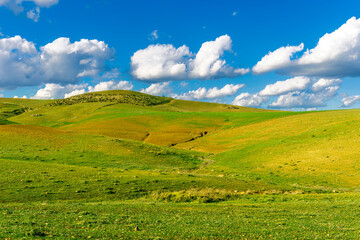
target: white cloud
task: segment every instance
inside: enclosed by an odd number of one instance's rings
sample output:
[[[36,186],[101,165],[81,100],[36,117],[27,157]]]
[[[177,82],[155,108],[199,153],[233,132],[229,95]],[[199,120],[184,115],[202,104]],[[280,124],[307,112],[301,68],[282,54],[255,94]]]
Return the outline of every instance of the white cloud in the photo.
[[[59,0],[23,0],[26,1],[30,1],[34,2],[37,6],[44,7],[50,7],[54,5],[58,4]],[[19,1],[21,0],[17,0],[15,1]]]
[[[333,85],[338,85],[342,83],[342,80],[340,79],[328,79],[322,78],[320,79],[312,85],[312,90],[315,91],[320,91],[320,90]]]
[[[234,16],[238,15],[237,14],[237,12],[235,11],[231,14]]]
[[[8,38],[4,38],[0,39],[0,87],[5,89],[9,89],[14,88],[18,86],[23,86],[36,85],[41,82],[40,77],[39,71],[40,55],[33,43],[28,41],[24,39],[19,36]]]
[[[29,98],[25,95],[21,96],[23,97],[16,96],[12,97],[16,99],[19,98],[25,99]]]
[[[259,74],[265,73],[271,71],[276,70],[283,67],[287,67],[291,63],[291,59],[293,55],[297,52],[302,51],[304,47],[303,43],[302,43],[298,46],[292,46],[282,47],[272,52],[270,52],[261,59],[252,69],[254,73]]]
[[[325,88],[320,91],[315,93],[311,92],[301,92],[299,91],[291,92],[285,95],[281,95],[278,99],[269,105],[270,107],[281,108],[309,108],[326,106],[326,102],[334,97],[337,93],[339,86],[331,86]]]
[[[35,22],[39,22],[38,21],[40,17],[40,7],[35,7],[37,8],[32,9],[27,12],[27,17],[30,19],[34,20]]]
[[[225,51],[230,51],[232,42],[228,35],[219,36],[215,41],[210,41],[203,43],[198,53],[195,55],[190,52],[188,47],[184,45],[176,49],[172,44],[154,45],[149,45],[146,49],[138,50],[131,58],[131,65],[133,77],[139,80],[154,82],[161,81],[199,79],[213,79],[227,77],[234,77],[242,75],[250,71],[249,69],[235,68],[227,65],[225,60],[220,59],[224,52]]]
[[[306,109],[321,107],[326,106],[327,101],[335,97],[340,87],[341,79],[327,79],[323,78],[319,79],[313,79],[303,76],[299,76],[283,81],[279,81],[273,84],[268,85],[258,93],[253,94],[247,93],[243,93],[235,98],[232,104],[236,105],[252,107],[259,107],[263,104],[269,101],[269,97],[273,96],[277,96],[277,99],[271,103],[268,107],[277,108],[284,108],[291,109],[295,108]]]
[[[72,91],[73,92],[67,93],[63,96],[65,97],[63,98],[68,98],[74,96],[86,93],[86,90],[84,89],[76,89]]]
[[[43,83],[76,83],[83,77],[96,77],[106,69],[106,62],[114,56],[114,51],[108,45],[101,41],[83,39],[72,44],[68,38],[61,38],[57,39],[53,42],[46,45],[37,50],[34,43],[28,41],[19,36],[4,38],[0,39],[0,88],[9,89],[15,88],[21,86],[31,86]]]
[[[232,103],[234,105],[250,107],[259,107],[264,103],[268,101],[268,97],[266,96],[260,96],[259,94],[255,94],[243,93],[236,97]]]
[[[109,80],[111,81],[101,82],[93,87],[91,86],[88,87],[89,92],[94,92],[112,90],[131,90],[133,87],[132,83],[128,81],[119,81]]]
[[[300,58],[292,60],[284,61],[283,64],[272,64],[270,60],[274,60],[270,56],[271,54],[264,57],[263,59],[267,57],[270,59],[267,64],[262,60],[253,68],[254,72],[260,73],[270,71],[277,70],[279,73],[284,74],[307,76],[312,76],[329,78],[333,77],[360,76],[360,70],[359,66],[360,56],[360,20],[353,17],[332,33],[328,33],[319,39],[316,47],[305,52]],[[280,51],[281,48],[274,52]]]
[[[219,89],[216,87],[208,89],[207,89],[203,87],[196,90],[193,90],[186,93],[181,94],[181,95],[174,94],[171,96],[178,99],[191,100],[210,99],[219,98],[236,94],[237,91],[245,86],[244,84],[238,84],[236,85],[232,84],[228,84],[223,87],[223,88]]]
[[[316,79],[310,80],[313,82],[307,88],[302,91],[292,91],[282,95],[278,97],[278,99],[269,105],[270,107],[281,108],[310,108],[321,107],[326,106],[326,102],[336,96],[341,84],[341,79],[326,79],[322,78],[317,80]]]
[[[158,30],[154,30],[153,33],[152,31],[148,38],[150,41],[153,41],[158,39],[159,38],[158,34]]]
[[[92,92],[112,90],[132,90],[133,86],[131,82],[125,81],[119,81],[112,80],[108,81],[101,82],[94,86],[88,86],[88,84],[72,84],[62,85],[54,83],[47,83],[44,88],[39,89],[36,94],[31,98],[35,99],[59,99],[71,97],[76,95],[83,94],[88,92]]]
[[[359,101],[360,99],[360,95],[355,95],[353,96],[348,96],[343,98],[342,101],[342,106],[340,107],[349,107],[353,105]]]
[[[15,6],[17,6],[21,7],[22,3],[25,2],[31,2],[35,5],[41,7],[50,7],[54,5],[58,4],[59,0],[0,0],[0,6],[6,6],[11,8]]]
[[[0,98],[3,98],[4,96],[4,94],[0,93]]]
[[[51,83],[47,83],[44,88],[38,90],[36,94],[32,97],[30,98],[35,99],[61,99],[65,97],[65,94],[67,97],[78,92],[84,93],[85,91],[86,84],[76,85],[70,84],[63,86],[59,84]]]
[[[80,77],[93,77],[97,75],[106,68],[106,61],[110,59],[114,56],[114,50],[110,48],[103,41],[95,40],[82,39],[73,43],[70,42],[69,38],[59,38],[41,48],[41,62],[44,80],[48,82],[61,83],[67,82],[68,83],[76,83]]]
[[[175,47],[169,44],[158,45],[149,45],[146,49],[138,50],[131,58],[132,75],[137,79],[142,80],[153,81],[154,79],[158,80],[173,79],[171,80],[177,79],[186,78],[186,62],[185,58],[191,55],[187,46],[182,46],[176,49]]]
[[[59,0],[0,0],[0,6],[4,6],[7,7],[16,13],[16,14],[24,11],[25,10],[23,5],[23,2],[30,2],[36,7],[27,11],[27,16],[28,18],[34,20],[36,23],[39,19],[40,17],[40,7],[47,7],[47,8],[52,6],[58,4]]]
[[[306,51],[302,57],[296,62],[299,67],[289,72],[300,73],[304,72],[308,75],[327,76],[360,76],[360,71],[358,64],[360,57],[360,20],[354,17],[350,19],[338,29],[331,33],[327,34],[320,38],[317,46],[313,49]]]
[[[234,68],[226,65],[226,61],[219,58],[224,54],[224,51],[231,51],[232,41],[228,35],[224,35],[219,37],[214,41],[210,41],[203,43],[200,49],[195,58],[190,63],[191,70],[189,76],[190,78],[205,79],[211,79],[227,77],[234,77],[245,74],[250,70],[244,69]]]
[[[165,82],[161,83],[157,83],[151,84],[148,88],[144,89],[140,89],[142,90],[140,92],[152,95],[158,95],[158,96],[167,94],[171,93],[172,90],[171,89],[169,86],[170,84],[170,82]]]
[[[329,34],[325,34],[324,36],[319,39],[317,46],[313,49],[306,51],[303,56],[299,60],[299,64],[314,64],[328,62],[332,60],[339,61],[348,60],[352,61],[358,59],[359,55],[360,47],[360,21],[354,17],[352,17],[344,24],[340,28]]]
[[[310,81],[309,77],[305,77],[299,76],[300,77],[296,77],[282,81],[277,81],[276,83],[268,85],[261,91],[260,90],[259,95],[264,96],[272,96],[281,95],[292,91],[303,90],[309,85]]]

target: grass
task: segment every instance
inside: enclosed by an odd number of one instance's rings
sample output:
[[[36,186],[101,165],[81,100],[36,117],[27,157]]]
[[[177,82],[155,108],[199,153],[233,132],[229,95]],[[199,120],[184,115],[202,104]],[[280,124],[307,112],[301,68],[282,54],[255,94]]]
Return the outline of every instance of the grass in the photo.
[[[61,239],[76,238],[127,238],[144,239],[158,238],[228,239],[232,238],[257,239],[261,238],[298,239],[314,238],[323,239],[359,238],[359,226],[355,220],[359,203],[358,199],[360,179],[360,136],[358,129],[360,110],[301,112],[272,111],[219,104],[184,101],[146,95],[130,91],[110,91],[77,96],[64,100],[50,100],[0,99],[0,211],[5,217],[0,219],[0,238],[31,238],[52,237]]]
[[[358,219],[360,212],[358,195],[340,194],[331,196],[317,194],[319,195],[270,195],[259,197],[250,197],[239,200],[219,204],[165,203],[138,200],[121,202],[116,201],[106,202],[60,202],[52,203],[44,202],[27,204],[19,203],[6,204],[0,207],[0,236],[6,236],[11,239],[17,238],[37,239],[41,238],[72,239],[91,239],[187,239],[358,239],[360,226]]]

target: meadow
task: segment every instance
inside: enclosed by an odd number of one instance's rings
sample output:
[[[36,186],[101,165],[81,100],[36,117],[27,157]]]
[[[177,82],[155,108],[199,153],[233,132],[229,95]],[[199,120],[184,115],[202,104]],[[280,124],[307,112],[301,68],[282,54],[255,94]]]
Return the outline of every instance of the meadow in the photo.
[[[132,201],[88,202],[54,202],[12,203],[1,206],[0,234],[10,239],[38,239],[42,238],[55,239],[356,239],[360,238],[358,217],[360,213],[359,203],[359,195],[344,194],[332,195],[316,194],[318,195],[279,195],[251,196],[234,201],[202,204],[196,203],[163,203],[141,200]]]
[[[360,134],[359,130],[360,110],[298,112],[274,111],[211,103],[185,101],[153,96],[130,91],[107,91],[76,96],[65,100],[46,100],[0,99],[0,217],[0,238],[17,239],[34,239],[45,238],[68,239],[102,238],[165,239],[353,239],[359,238],[360,228],[356,219],[359,215],[360,157]]]

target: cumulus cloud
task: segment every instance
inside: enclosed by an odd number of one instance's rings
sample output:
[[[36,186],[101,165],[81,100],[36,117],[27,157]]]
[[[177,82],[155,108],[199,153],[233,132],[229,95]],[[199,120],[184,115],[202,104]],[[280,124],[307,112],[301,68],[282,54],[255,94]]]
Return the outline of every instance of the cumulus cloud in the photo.
[[[349,96],[345,97],[342,99],[342,103],[341,107],[348,107],[352,106],[360,100],[360,95],[356,95],[352,96]]]
[[[0,98],[3,98],[4,96],[4,94],[0,93]]]
[[[277,99],[267,106],[273,108],[285,108],[289,109],[296,108],[303,108],[308,109],[326,106],[326,102],[336,96],[341,84],[341,79],[327,79],[323,78],[319,79],[300,76],[267,85],[264,89],[259,92],[254,94],[246,93],[241,94],[235,98],[232,104],[236,105],[252,107],[260,107],[265,104],[270,100],[270,97],[277,97]]]
[[[33,43],[28,41],[19,36],[14,37],[4,38],[0,39],[0,88],[9,89],[21,86],[31,86],[43,83],[59,83],[63,84],[69,83],[73,84],[78,82],[82,77],[95,77],[106,69],[106,62],[114,56],[114,50],[108,47],[103,41],[83,39],[72,44],[68,38],[60,38],[42,47],[38,50]]]
[[[112,80],[108,81],[101,82],[94,86],[88,86],[88,84],[70,84],[62,85],[54,83],[47,83],[44,88],[39,89],[36,94],[31,99],[59,99],[71,97],[76,95],[83,94],[88,92],[92,92],[112,90],[132,90],[133,86],[131,82],[125,81],[119,81]]]
[[[91,86],[88,87],[89,92],[94,92],[112,90],[129,90],[133,89],[133,85],[131,82],[127,81],[117,81],[119,82],[112,80],[109,81],[101,82],[93,87]]]
[[[237,93],[237,91],[245,86],[244,84],[235,84],[237,85],[232,84],[228,84],[223,87],[223,88],[219,89],[216,87],[208,89],[204,88],[206,87],[198,88],[197,90],[193,90],[186,93],[180,94],[182,95],[173,94],[172,97],[179,99],[190,100],[211,99],[219,98],[229,96],[231,96]]]
[[[131,62],[132,74],[135,78],[140,80],[155,81],[155,80],[162,81],[166,79],[176,80],[186,78],[186,71],[187,66],[185,58],[191,55],[188,47],[184,45],[176,49],[175,47],[169,44],[165,45],[156,44],[158,45],[149,45],[146,49],[138,50],[131,58]]]
[[[27,11],[27,16],[28,18],[33,20],[36,22],[39,20],[40,16],[40,7],[45,7],[47,8],[52,6],[58,4],[59,0],[0,0],[0,6],[4,6],[7,7],[13,11],[17,14],[24,11],[25,10]],[[32,9],[24,9],[23,2],[31,2],[35,7]]]
[[[86,90],[84,89],[76,89],[72,91],[73,92],[67,93],[63,96],[65,97],[63,98],[68,98],[74,96],[86,93]]]
[[[155,83],[150,85],[149,87],[145,89],[141,89],[141,91],[140,92],[152,95],[156,95],[159,96],[171,93],[172,89],[169,87],[170,83],[171,82],[165,82],[161,83]]]
[[[19,36],[8,38],[4,38],[0,39],[0,88],[8,89],[17,87],[18,86],[22,86],[37,85],[40,81],[40,75],[39,71],[40,63],[40,54],[35,47],[34,43],[28,41],[24,39]]]
[[[242,75],[250,71],[249,69],[235,68],[227,65],[225,60],[221,59],[221,58],[225,51],[230,51],[232,43],[231,39],[227,34],[219,37],[214,41],[204,42],[196,55],[190,52],[188,47],[184,45],[176,49],[172,44],[163,44],[151,45],[144,49],[138,50],[131,58],[131,65],[133,77],[139,80],[158,82],[173,80],[206,79],[213,79],[227,77],[234,77]]]
[[[78,79],[82,77],[93,77],[98,75],[102,71],[106,69],[106,61],[110,59],[114,56],[114,50],[108,47],[108,46],[104,41],[94,40],[82,39],[73,43],[70,42],[69,38],[59,38],[41,48],[41,65],[44,79],[48,82],[62,82],[72,83],[77,82]]]
[[[342,80],[337,78],[335,79],[328,79],[322,78],[320,79],[312,85],[312,90],[315,91],[320,91],[320,90],[333,85],[338,85],[342,83]]]
[[[234,105],[250,107],[259,107],[264,103],[268,101],[268,97],[266,96],[262,96],[257,93],[255,94],[246,93],[242,93],[236,97],[232,103]]]
[[[311,64],[324,63],[333,61],[337,61],[344,62],[351,61],[358,59],[359,55],[360,47],[360,20],[352,17],[344,24],[339,28],[333,32],[325,35],[319,39],[317,46],[313,49],[306,51],[303,56],[299,60],[299,64]]]
[[[269,105],[270,107],[281,108],[308,108],[321,107],[326,106],[326,102],[331,99],[335,97],[340,87],[341,79],[320,79],[313,83],[309,88],[304,91],[295,91],[279,96],[278,99]]]
[[[296,77],[282,81],[277,81],[276,83],[268,85],[261,91],[258,93],[262,96],[274,96],[284,94],[292,91],[303,90],[308,86],[310,82],[310,78],[301,76],[300,77]]]
[[[59,99],[64,98],[65,95],[71,93],[75,91],[81,91],[87,86],[85,85],[77,85],[69,84],[65,86],[63,86],[59,84],[51,83],[47,83],[44,88],[38,90],[36,94],[31,98],[36,99]]]
[[[235,68],[226,65],[226,61],[219,58],[224,54],[225,51],[231,51],[232,41],[228,35],[224,35],[219,37],[214,41],[210,41],[203,43],[195,58],[190,63],[190,78],[205,79],[213,79],[227,77],[235,77],[240,75],[244,75],[245,73],[249,72],[249,69],[245,69]]]
[[[269,105],[270,107],[283,108],[310,108],[317,107],[326,106],[326,102],[335,96],[339,88],[338,86],[334,86],[332,87],[328,87],[323,90],[323,91],[316,93],[310,93],[297,91],[293,92],[291,92],[285,95],[281,95],[278,99]]]
[[[303,42],[298,46],[292,46],[282,47],[272,52],[270,52],[261,59],[252,69],[254,73],[259,74],[264,73],[288,66],[291,64],[291,59],[296,52],[302,51],[304,47],[304,46]]]
[[[253,70],[258,73],[262,73],[275,70],[282,74],[323,77],[327,78],[332,77],[360,76],[360,68],[358,67],[360,59],[360,20],[353,17],[333,32],[326,34],[320,38],[315,48],[306,51],[300,58],[292,60],[290,58],[286,60],[285,56],[283,57],[284,61],[281,64],[273,63],[273,61],[277,55],[276,52],[284,51],[285,48],[281,48],[272,53],[269,54],[256,64]],[[288,53],[288,57],[293,55],[289,49]]]

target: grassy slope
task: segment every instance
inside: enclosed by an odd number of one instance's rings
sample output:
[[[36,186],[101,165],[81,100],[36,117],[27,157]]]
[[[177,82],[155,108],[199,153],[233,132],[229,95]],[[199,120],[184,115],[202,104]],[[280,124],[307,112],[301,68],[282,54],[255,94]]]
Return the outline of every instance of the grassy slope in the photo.
[[[0,125],[9,124],[14,124],[16,123],[8,120],[7,121],[8,118],[21,114],[26,111],[33,109],[35,109],[47,103],[51,102],[52,101],[47,101],[31,100],[31,101],[24,99],[16,99],[0,98]]]
[[[278,112],[231,106],[222,104],[216,104],[173,100],[168,103],[152,106],[138,106],[131,104],[120,104],[105,102],[82,103],[72,105],[46,106],[36,110],[11,118],[10,120],[21,124],[46,126],[51,127],[59,127],[80,132],[143,141],[154,144],[168,146],[175,145],[198,137],[215,130],[252,123],[294,114],[289,112]],[[113,94],[120,91],[108,91]],[[135,93],[137,97],[139,93]],[[124,92],[129,94],[129,91]]]
[[[309,112],[292,112],[270,111],[217,104],[173,100],[163,104],[152,106],[139,106],[131,104],[100,102],[82,103],[70,105],[46,106],[7,119],[20,124],[59,128],[55,135],[59,137],[55,142],[59,142],[63,134],[68,134],[67,139],[77,144],[68,144],[54,152],[47,142],[38,145],[48,144],[48,152],[44,159],[57,159],[51,162],[75,165],[79,163],[73,150],[89,154],[80,163],[91,162],[95,165],[100,164],[96,159],[102,158],[104,163],[118,155],[122,157],[122,164],[110,165],[119,168],[127,168],[131,167],[160,169],[164,167],[157,164],[159,157],[145,154],[134,159],[154,158],[147,164],[132,159],[126,153],[128,147],[130,152],[138,152],[135,142],[130,142],[124,139],[141,141],[162,146],[172,146],[174,156],[178,154],[175,149],[193,150],[187,154],[202,155],[196,164],[182,166],[193,174],[204,176],[221,176],[229,180],[243,182],[236,187],[242,190],[256,186],[254,190],[264,189],[291,190],[295,189],[333,191],[357,191],[360,180],[358,173],[360,166],[360,152],[354,150],[360,145],[360,139],[356,126],[360,116],[360,110]],[[111,142],[113,138],[121,139],[129,145],[121,148],[107,143],[103,147],[100,143],[106,139]],[[182,165],[171,162],[166,155],[162,163],[168,162],[167,169],[179,169]],[[110,91],[103,94],[133,94],[145,97],[144,94],[128,91]],[[28,158],[24,152],[20,152],[12,158]],[[13,142],[23,141],[24,137],[15,134]],[[8,149],[16,149],[13,145],[4,150],[8,155],[15,154]],[[91,155],[89,149],[95,149],[102,154]],[[27,151],[34,154],[36,148],[32,146]],[[88,139],[80,141],[84,149],[79,150],[79,139]],[[118,149],[117,154],[113,153],[113,149]],[[26,126],[18,126],[25,131]],[[35,155],[40,156],[45,154],[40,152]],[[218,187],[215,183],[208,187]],[[156,146],[147,145],[150,149]],[[10,128],[6,126],[3,131]],[[0,128],[0,134],[4,134]]]
[[[356,150],[360,147],[360,137],[358,129],[358,123],[360,116],[360,110],[345,110],[341,111],[331,111],[317,112],[281,118],[215,132],[212,134],[188,143],[178,145],[178,147],[189,148],[199,151],[218,153],[213,159],[216,163],[210,167],[226,172],[229,176],[243,174],[255,176],[263,181],[271,182],[275,185],[283,185],[284,181],[290,185],[300,187],[312,187],[321,189],[342,188],[358,191],[360,182],[360,152]]]
[[[263,195],[285,193],[349,191],[358,192],[360,163],[358,122],[360,117],[360,110],[332,111],[299,113],[261,110],[217,104],[173,100],[164,104],[149,106],[139,106],[131,104],[102,102],[81,103],[69,105],[49,106],[53,101],[41,101],[17,99],[0,99],[0,124],[8,124],[0,126],[0,202],[14,204],[0,207],[0,211],[10,212],[0,236],[22,237],[26,235],[37,237],[37,230],[65,237],[75,233],[80,238],[90,234],[81,227],[93,228],[97,223],[90,223],[86,220],[74,228],[75,222],[56,210],[69,203],[58,203],[43,210],[44,215],[49,210],[72,230],[60,232],[42,225],[26,225],[35,220],[25,220],[39,210],[38,201],[112,201],[103,204],[112,212],[107,212],[108,229],[95,230],[95,237],[106,232],[110,238],[115,236],[141,238],[154,237],[153,233],[166,238],[172,236],[202,238],[231,238],[237,235],[249,238],[260,238],[274,232],[280,237],[289,236],[295,237],[304,236],[300,228],[310,229],[307,236],[339,238],[357,237],[351,232],[342,232],[335,226],[341,218],[326,213],[321,217],[313,218],[312,213],[321,206],[326,212],[344,205],[340,213],[350,212],[356,202],[357,194],[340,201],[336,195],[312,200],[311,194],[296,204],[298,196],[282,202],[286,195]],[[163,223],[163,217],[183,214],[180,205],[154,205],[162,209],[162,215],[156,216],[150,213],[153,207],[146,207],[143,202],[130,205],[133,211],[142,213],[140,218],[120,220],[122,228],[112,218],[113,201],[143,198],[145,202],[154,201],[187,202],[207,202],[237,199],[235,203],[224,203],[221,209],[215,205],[204,206],[204,212],[215,211],[213,222],[216,218],[221,226],[231,226],[229,232],[222,232],[211,224],[202,228],[190,227],[189,223],[202,216],[202,212],[194,211],[192,205],[183,205],[191,210],[172,225]],[[16,231],[12,223],[23,209],[24,217],[23,230],[14,235],[4,235],[4,231]],[[73,209],[99,214],[100,204],[81,206],[74,204]],[[227,209],[232,209],[232,218],[250,214],[252,218],[238,223],[228,220]],[[141,231],[128,232],[140,222],[147,222]],[[245,208],[254,201],[260,201],[256,207],[239,212],[238,207]],[[120,202],[119,214],[133,214]],[[130,94],[143,95],[138,93],[120,91],[103,94]],[[182,235],[183,228],[176,225],[189,226],[189,235]],[[307,216],[293,210],[306,206]],[[283,210],[276,212],[266,199]],[[34,206],[24,207],[21,202],[34,202]],[[238,231],[235,224],[241,224],[243,229]],[[290,220],[288,228],[281,223]],[[152,231],[145,226],[154,225]],[[19,115],[18,109],[26,109]],[[283,212],[289,212],[285,220]],[[344,227],[351,222],[343,222]],[[261,193],[258,197],[252,193]],[[165,226],[171,230],[162,230]],[[267,226],[267,232],[261,226]],[[303,222],[299,227],[294,225]]]

